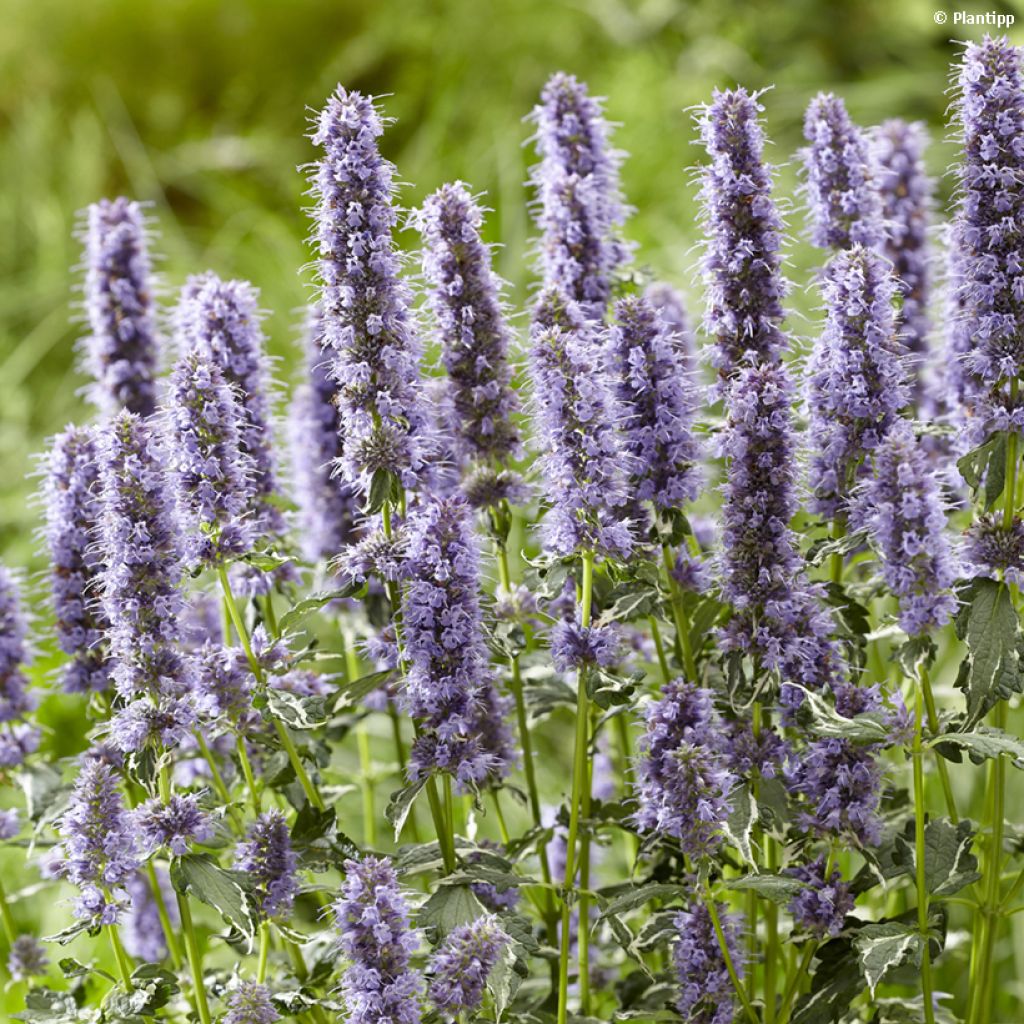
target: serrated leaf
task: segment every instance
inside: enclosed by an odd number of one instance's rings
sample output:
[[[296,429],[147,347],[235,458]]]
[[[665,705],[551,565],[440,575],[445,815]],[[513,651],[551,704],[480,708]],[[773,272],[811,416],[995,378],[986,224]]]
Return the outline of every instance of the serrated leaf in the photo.
[[[625,914],[641,907],[650,901],[656,899],[671,900],[680,899],[692,890],[684,886],[666,883],[656,883],[652,882],[633,887],[609,901],[600,914],[600,919],[615,915]]]
[[[805,696],[804,705],[810,714],[809,729],[816,735],[827,738],[839,738],[857,742],[874,743],[886,741],[891,733],[884,714],[875,712],[856,715],[852,718],[846,718],[817,694],[796,684],[791,684],[801,690]]]
[[[883,922],[865,925],[853,939],[853,945],[857,953],[861,970],[873,998],[877,986],[888,972],[904,964],[919,965],[925,941],[915,927],[897,922]]]
[[[278,628],[280,633],[286,633],[303,621],[309,616],[333,601],[351,597],[360,592],[365,585],[360,583],[347,586],[343,588],[316,592],[299,601],[286,612],[279,620]]]
[[[101,968],[91,965],[83,964],[75,958],[68,957],[58,960],[58,966],[64,977],[70,979],[84,977],[90,974],[96,974],[116,984],[117,980],[114,976]]]
[[[419,910],[417,921],[420,927],[436,929],[442,937],[461,925],[469,924],[486,914],[486,910],[468,885],[441,885]]]
[[[54,795],[63,787],[60,773],[50,765],[43,763],[36,763],[17,772],[17,779],[25,795],[26,811],[30,821],[38,822],[52,805]]]
[[[758,819],[758,807],[749,785],[744,784],[735,788],[729,796],[729,813],[724,823],[724,831],[726,838],[748,864],[755,864],[751,841],[753,828]]]
[[[385,811],[385,818],[394,827],[395,841],[397,842],[415,800],[427,781],[423,778],[392,793]]]
[[[957,732],[945,733],[928,741],[927,746],[940,746],[951,744],[966,751],[974,757],[980,759],[987,759],[1007,755],[1018,769],[1024,770],[1024,740],[994,727],[981,726],[975,732]]]
[[[192,895],[201,902],[216,909],[228,924],[236,928],[251,943],[256,932],[255,911],[250,893],[251,880],[249,875],[243,872],[223,869],[208,854],[188,854],[172,862],[170,873],[172,883],[176,891],[184,895]]]
[[[517,953],[514,943],[510,941],[504,944],[494,965],[488,975],[486,985],[493,1001],[496,1021],[501,1021],[505,1011],[513,1000],[526,973],[526,969]]]
[[[786,904],[796,896],[802,889],[806,888],[806,883],[785,875],[765,872],[763,873],[749,874],[738,878],[732,879],[725,883],[725,888],[733,891],[752,892],[776,904]]]
[[[354,706],[360,702],[364,697],[386,685],[395,675],[394,670],[387,669],[367,674],[351,681],[347,681],[340,684],[331,700],[330,705],[332,709]]]
[[[980,878],[977,859],[971,851],[974,838],[974,832],[969,821],[961,820],[956,826],[946,818],[928,822],[925,829],[925,882],[928,892],[935,897],[953,895]],[[914,822],[909,821],[902,836],[896,836],[896,859],[911,876],[916,872],[916,850],[914,836]]]
[[[290,691],[268,687],[266,694],[267,701],[266,710],[290,728],[302,731],[315,729],[324,724],[328,717],[328,695],[301,696]]]

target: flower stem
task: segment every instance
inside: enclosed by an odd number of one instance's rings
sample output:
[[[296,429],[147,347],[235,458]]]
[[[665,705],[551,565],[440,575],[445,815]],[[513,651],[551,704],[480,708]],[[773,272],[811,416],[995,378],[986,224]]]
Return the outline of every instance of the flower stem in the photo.
[[[250,796],[254,812],[257,816],[261,814],[262,809],[260,795],[246,749],[244,738],[239,733],[236,737],[236,749]]]
[[[649,618],[649,622],[660,668],[664,682],[670,681],[672,676],[667,659],[663,641],[656,617],[652,614]]]
[[[269,952],[270,940],[270,930],[268,921],[263,921],[260,926],[260,932],[259,951],[257,973],[257,982],[262,985],[266,979]]]
[[[368,734],[364,725],[359,725],[356,730],[359,754],[363,817],[363,836],[365,844],[372,847],[376,845],[376,816],[372,770],[371,754]]]
[[[146,862],[146,869],[154,901],[164,934],[171,960],[176,970],[180,968],[182,960],[182,956],[177,937],[171,922],[165,899],[159,882],[154,864],[151,860]]]
[[[715,901],[711,893],[706,892],[704,899],[716,936],[721,954],[731,980],[745,1013],[752,1024],[760,1024],[758,1017],[750,1001],[734,964],[722,926]]]
[[[692,682],[698,682],[697,670],[690,639],[690,625],[678,586],[672,574],[674,561],[669,545],[664,545],[662,551],[670,600],[676,632],[676,642],[677,654],[685,670],[687,679]]]
[[[184,934],[195,994],[196,1002],[201,1024],[212,1024],[206,993],[201,953],[195,932],[187,896],[178,892],[177,899],[182,927]]]
[[[17,937],[17,929],[9,906],[5,888],[0,880],[0,919],[8,947],[12,946]]]
[[[107,925],[107,930],[110,942],[126,992],[130,993],[135,990],[131,979],[132,970],[131,963],[122,945],[117,924]]]
[[[940,723],[938,717],[927,664],[922,663],[920,671],[920,677],[922,693],[925,704],[926,716],[929,731],[935,736],[939,735]],[[941,754],[936,749],[935,754],[936,765],[943,791],[948,813],[953,823],[957,824],[960,820],[952,787],[947,764]]]
[[[929,896],[926,880],[925,790],[924,785],[922,735],[923,705],[922,686],[917,686],[915,694],[915,728],[912,754],[915,813],[915,864],[918,928],[923,944],[921,959],[922,994],[925,1024],[934,1024],[934,1003],[928,918]]]

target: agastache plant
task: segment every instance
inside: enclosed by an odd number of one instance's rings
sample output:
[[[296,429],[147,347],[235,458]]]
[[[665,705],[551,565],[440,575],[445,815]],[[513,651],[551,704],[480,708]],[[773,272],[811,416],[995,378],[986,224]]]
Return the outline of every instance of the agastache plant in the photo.
[[[122,408],[147,417],[156,410],[159,352],[152,272],[146,225],[141,205],[121,196],[113,200],[102,200],[89,207],[82,236],[85,243],[85,310],[90,332],[84,340],[85,368],[94,380],[88,394],[104,415],[113,415]]]

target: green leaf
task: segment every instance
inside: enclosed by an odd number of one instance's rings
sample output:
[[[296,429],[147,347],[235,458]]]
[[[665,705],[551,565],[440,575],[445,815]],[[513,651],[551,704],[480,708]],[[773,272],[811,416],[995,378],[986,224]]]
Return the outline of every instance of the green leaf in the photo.
[[[652,900],[678,900],[693,890],[685,886],[665,883],[652,882],[629,888],[623,893],[609,901],[600,914],[601,919],[614,915],[619,915],[636,910]]]
[[[28,991],[25,997],[25,1010],[14,1015],[14,1019],[32,1024],[83,1024],[98,1021],[102,1012],[100,1008],[78,1009],[74,992],[57,992],[47,988],[40,987]]]
[[[925,829],[925,880],[928,892],[935,897],[952,895],[978,880],[981,876],[977,869],[978,861],[971,851],[974,838],[974,832],[969,821],[962,820],[956,825],[946,818],[929,822]],[[912,876],[916,871],[916,850],[914,838],[914,821],[909,821],[902,836],[897,836],[896,859]]]
[[[365,697],[385,685],[394,678],[395,673],[392,668],[367,674],[351,681],[341,683],[330,700],[332,709],[355,706]]]
[[[758,818],[758,807],[748,784],[744,784],[735,788],[730,795],[730,810],[724,826],[725,836],[748,864],[755,864],[751,843],[751,835]]]
[[[862,973],[873,998],[877,986],[888,972],[906,963],[916,966],[920,963],[924,942],[921,933],[911,925],[892,921],[865,925],[858,933],[853,941]]]
[[[255,911],[252,903],[250,876],[244,872],[224,870],[209,854],[188,854],[172,862],[170,873],[172,883],[178,894],[195,896],[199,901],[217,910],[228,924],[240,931],[251,945],[256,930]]]
[[[409,813],[417,796],[426,784],[426,778],[422,778],[392,793],[385,811],[385,818],[394,828],[395,839],[397,843]]]
[[[351,597],[363,590],[364,583],[350,585],[340,589],[314,592],[298,602],[279,619],[279,633],[286,633],[306,619],[307,617],[333,601]]]
[[[446,935],[459,926],[472,923],[485,914],[486,910],[468,885],[441,885],[420,909],[417,920],[420,927],[436,929],[441,937]]]
[[[855,742],[875,743],[883,742],[889,738],[890,732],[884,713],[874,712],[856,715],[852,718],[847,718],[841,715],[818,694],[792,683],[805,694],[804,708],[800,710],[810,715],[809,727],[812,732],[821,737],[846,739]]]
[[[113,975],[98,967],[83,964],[74,958],[68,957],[58,960],[58,966],[65,978],[71,979],[84,977],[90,974],[96,974],[116,984],[117,980]]]
[[[271,715],[284,723],[290,728],[298,730],[312,730],[327,722],[329,697],[325,695],[301,696],[290,691],[268,687],[266,692],[267,702],[266,709]]]
[[[386,502],[396,503],[401,490],[400,480],[386,469],[376,469],[372,475],[368,498],[364,511],[369,515],[379,512]]]
[[[932,747],[950,744],[967,751],[975,759],[992,759],[1007,754],[1016,768],[1024,770],[1024,740],[997,728],[985,726],[980,726],[975,732],[954,732],[942,734],[929,740],[926,745]]]
[[[1006,434],[1002,433],[993,436],[958,460],[957,467],[969,487],[976,495],[984,480],[986,509],[991,508],[1005,487],[1006,445]]]
[[[828,942],[817,951],[818,965],[813,974],[810,992],[798,1001],[791,1019],[792,1024],[831,1024],[842,1019],[854,997],[863,989],[863,979],[850,942],[846,939],[836,939]]]
[[[495,1020],[500,1021],[505,1011],[514,999],[522,980],[527,974],[527,968],[518,954],[514,942],[508,942],[503,947],[487,978],[486,985],[494,1004]]]
[[[764,873],[750,874],[725,882],[725,888],[734,891],[751,891],[763,898],[780,905],[787,903],[806,887],[806,883],[788,876],[766,872]]]
[[[976,723],[1003,697],[1021,689],[1018,649],[1019,621],[1006,585],[986,578],[975,578],[963,596],[965,603],[956,620],[957,633],[967,644],[970,654],[970,668],[964,687],[966,691],[968,728]]]
[[[27,816],[31,822],[38,822],[52,809],[55,796],[63,787],[60,773],[50,765],[43,763],[36,763],[17,772],[17,779],[25,795]]]

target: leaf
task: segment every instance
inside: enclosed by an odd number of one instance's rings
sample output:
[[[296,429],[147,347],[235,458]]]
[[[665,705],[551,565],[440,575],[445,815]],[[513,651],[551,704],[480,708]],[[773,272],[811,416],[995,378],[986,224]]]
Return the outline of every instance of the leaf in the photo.
[[[987,759],[1008,755],[1015,767],[1024,771],[1024,740],[994,727],[981,726],[975,732],[955,732],[942,734],[928,741],[926,745],[932,747],[950,744],[967,751],[974,759]]]
[[[372,475],[368,498],[363,511],[370,515],[380,511],[385,502],[397,503],[398,496],[400,492],[400,482],[396,476],[386,469],[376,469]]]
[[[957,633],[967,644],[970,654],[970,668],[965,685],[967,705],[967,728],[973,726],[1005,695],[1020,688],[1018,646],[1019,621],[1006,585],[980,577],[974,579],[963,598],[966,603],[956,618]]]
[[[80,1010],[76,1003],[74,992],[57,992],[47,988],[33,988],[25,994],[25,1011],[14,1015],[14,1019],[35,1024],[78,1024],[78,1022],[94,1022],[100,1019],[101,1010],[97,1008]]]
[[[817,694],[797,684],[790,684],[801,690],[805,696],[804,705],[810,715],[810,728],[816,735],[827,738],[841,738],[856,742],[874,743],[883,742],[889,738],[890,730],[884,714],[876,712],[860,714],[848,719],[843,716]]]
[[[387,684],[395,675],[394,670],[387,669],[367,674],[349,682],[345,682],[340,685],[331,699],[331,708],[355,706],[366,696]]]
[[[84,977],[90,974],[96,974],[116,984],[117,980],[113,975],[98,967],[83,964],[74,958],[68,957],[58,960],[58,966],[65,978],[71,979]]]
[[[301,696],[290,691],[272,688],[266,690],[267,704],[267,711],[290,728],[298,730],[312,730],[327,722],[328,714],[328,699],[327,695]]]
[[[223,870],[209,854],[188,854],[172,862],[170,873],[172,883],[176,891],[184,895],[192,895],[200,901],[217,910],[228,924],[238,929],[246,938],[251,945],[256,930],[255,913],[250,892],[250,876],[244,872]]]
[[[957,462],[957,468],[972,491],[976,494],[984,481],[986,509],[991,508],[1005,487],[1006,441],[1006,434],[1002,433],[991,437],[982,444],[961,457]]]
[[[425,928],[435,928],[442,938],[460,925],[469,924],[486,914],[486,910],[468,885],[441,885],[420,909],[418,915],[418,926]]]
[[[514,999],[522,980],[527,974],[527,968],[518,955],[515,944],[511,941],[504,944],[494,965],[488,975],[486,985],[494,1004],[495,1020],[500,1021],[505,1011]]]
[[[780,905],[790,902],[801,890],[807,887],[806,883],[788,876],[766,872],[764,873],[750,874],[725,882],[725,888],[734,891],[752,891],[763,898]]]
[[[279,619],[279,631],[282,635],[299,624],[312,614],[331,602],[351,597],[359,593],[365,585],[360,583],[351,585],[338,589],[314,592],[298,602]]]
[[[45,813],[51,809],[55,795],[62,787],[61,774],[49,764],[38,763],[17,772],[17,778],[25,795],[27,815],[32,822],[40,821]]]
[[[408,785],[392,793],[385,811],[385,818],[394,827],[395,839],[397,843],[409,813],[417,796],[426,783],[426,777]]]
[[[818,966],[814,972],[810,992],[798,1001],[791,1019],[792,1024],[831,1024],[842,1019],[854,997],[861,991],[863,984],[861,972],[849,939],[836,939],[828,942],[817,951]]]
[[[897,922],[884,922],[865,925],[856,936],[853,941],[862,973],[873,998],[877,986],[888,972],[906,963],[916,966],[920,963],[924,942],[922,936],[914,926]]]
[[[751,835],[758,818],[758,807],[748,784],[744,784],[734,789],[730,796],[730,810],[723,829],[728,840],[736,849],[747,863],[754,865],[754,859],[751,844]]]
[[[947,819],[930,821],[925,827],[925,848],[924,852],[925,880],[928,892],[935,897],[952,895],[978,880],[981,876],[977,870],[978,861],[971,851],[974,835],[970,822],[963,820],[956,825]],[[897,836],[896,861],[904,866],[907,873],[913,875],[916,871],[916,851],[914,839],[914,822],[909,821],[902,836]]]
[[[684,886],[666,883],[651,882],[630,888],[625,892],[609,901],[607,905],[600,914],[600,919],[615,915],[620,915],[632,911],[641,907],[652,900],[675,900],[681,898],[692,890]]]

